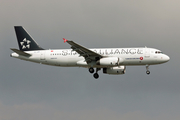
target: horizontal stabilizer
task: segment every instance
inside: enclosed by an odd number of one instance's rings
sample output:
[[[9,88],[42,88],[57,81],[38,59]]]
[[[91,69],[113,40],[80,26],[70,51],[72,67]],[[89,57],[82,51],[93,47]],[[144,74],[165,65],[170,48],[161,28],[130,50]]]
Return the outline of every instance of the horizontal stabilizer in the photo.
[[[20,50],[11,48],[11,50],[20,55],[28,57],[32,55],[30,54]]]

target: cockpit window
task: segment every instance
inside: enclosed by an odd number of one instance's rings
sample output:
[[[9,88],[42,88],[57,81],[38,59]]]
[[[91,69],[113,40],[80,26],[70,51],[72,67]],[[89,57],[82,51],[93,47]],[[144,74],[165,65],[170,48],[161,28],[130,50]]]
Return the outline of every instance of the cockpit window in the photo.
[[[159,51],[155,51],[156,54],[162,54],[164,52]]]

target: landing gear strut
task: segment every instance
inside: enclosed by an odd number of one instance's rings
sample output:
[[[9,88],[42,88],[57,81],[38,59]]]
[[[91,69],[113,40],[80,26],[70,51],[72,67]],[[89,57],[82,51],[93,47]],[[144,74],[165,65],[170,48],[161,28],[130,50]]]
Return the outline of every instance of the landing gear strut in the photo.
[[[95,75],[93,75],[95,79],[98,79],[99,77],[98,71],[102,69],[100,68],[96,68],[96,73],[93,74]]]
[[[146,74],[148,74],[149,76],[150,72],[149,69],[149,65],[146,65]]]

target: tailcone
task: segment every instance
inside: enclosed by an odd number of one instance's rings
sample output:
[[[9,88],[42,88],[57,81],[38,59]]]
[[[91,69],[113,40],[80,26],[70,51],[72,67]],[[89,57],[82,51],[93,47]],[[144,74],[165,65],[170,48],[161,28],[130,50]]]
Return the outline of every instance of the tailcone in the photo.
[[[12,53],[11,52],[10,57],[15,57],[16,58],[20,56],[16,53]]]

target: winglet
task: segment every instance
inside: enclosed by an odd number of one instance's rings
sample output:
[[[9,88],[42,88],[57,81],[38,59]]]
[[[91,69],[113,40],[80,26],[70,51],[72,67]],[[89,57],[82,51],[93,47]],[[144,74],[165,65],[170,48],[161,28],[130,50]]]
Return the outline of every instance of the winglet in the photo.
[[[68,40],[67,39],[63,38],[65,44]]]

